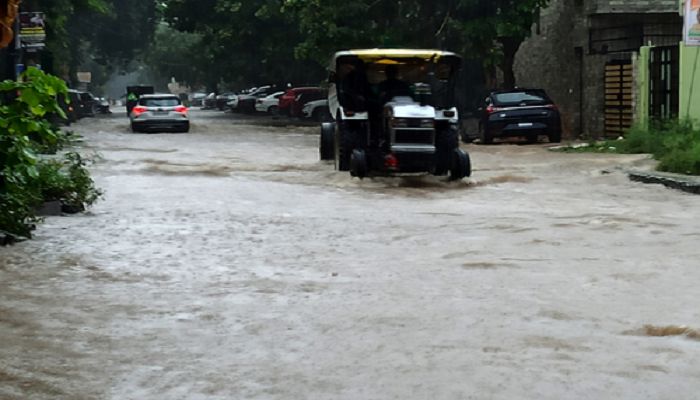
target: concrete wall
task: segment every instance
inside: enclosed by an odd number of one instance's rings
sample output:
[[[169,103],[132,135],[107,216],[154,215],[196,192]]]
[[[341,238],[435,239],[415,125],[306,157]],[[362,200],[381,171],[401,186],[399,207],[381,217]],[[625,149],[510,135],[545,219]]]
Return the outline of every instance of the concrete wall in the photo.
[[[516,58],[515,68],[517,84],[522,87],[535,87],[545,89],[559,107],[562,114],[563,137],[570,139],[582,136],[600,136],[604,130],[604,65],[612,56],[589,54],[588,16],[584,12],[584,4],[575,0],[554,0],[548,8],[542,11],[539,34],[533,29],[533,35],[522,46]]]
[[[610,61],[623,60],[637,60],[637,65],[641,62],[637,56],[639,47],[644,44],[661,45],[677,44],[680,37],[681,28],[677,0],[627,0],[623,1],[553,0],[548,8],[542,11],[539,34],[533,27],[533,35],[522,46],[516,58],[515,67],[517,84],[522,87],[537,87],[545,89],[561,109],[565,138],[586,137],[601,137],[604,132],[605,64]],[[641,27],[642,36],[626,45],[616,40],[622,34],[615,29],[620,26]],[[646,100],[636,98],[637,115],[643,118],[639,107],[648,107],[648,91]],[[639,87],[636,96],[645,96],[645,88]],[[648,70],[636,67],[637,73],[648,74]],[[594,31],[598,41],[593,44],[590,40]],[[608,43],[605,35],[611,36]]]
[[[562,115],[563,133],[564,138],[577,136],[581,132],[580,119],[580,101],[581,95],[580,78],[584,48],[582,37],[586,31],[583,27],[584,16],[576,13],[576,9],[571,7],[568,1],[554,1],[548,9],[542,10],[540,32],[534,32],[532,38],[524,43],[519,51],[515,61],[516,81],[518,86],[544,89],[559,107]]]
[[[678,0],[596,0],[588,2],[587,10],[589,14],[626,13],[655,13],[678,12]]]

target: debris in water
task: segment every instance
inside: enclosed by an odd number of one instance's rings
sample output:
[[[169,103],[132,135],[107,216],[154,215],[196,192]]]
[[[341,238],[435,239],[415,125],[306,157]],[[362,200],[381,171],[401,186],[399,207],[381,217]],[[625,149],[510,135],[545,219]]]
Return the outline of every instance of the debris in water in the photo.
[[[696,340],[700,340],[700,330],[692,329],[684,325],[655,326],[651,325],[645,325],[641,331],[628,331],[624,334],[634,334],[653,337],[685,336],[690,339]]]

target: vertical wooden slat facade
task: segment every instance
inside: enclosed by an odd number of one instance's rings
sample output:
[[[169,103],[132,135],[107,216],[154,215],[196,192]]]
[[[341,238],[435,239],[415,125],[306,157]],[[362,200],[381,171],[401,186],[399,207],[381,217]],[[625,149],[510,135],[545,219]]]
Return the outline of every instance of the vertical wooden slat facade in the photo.
[[[650,116],[655,119],[669,119],[678,116],[679,108],[679,46],[670,46],[668,47],[656,47],[651,49],[650,76],[651,81],[650,90]]]
[[[632,126],[634,117],[633,102],[633,90],[634,82],[633,65],[631,61],[624,60],[608,62],[605,67],[605,135],[610,137],[622,135],[625,130]]]

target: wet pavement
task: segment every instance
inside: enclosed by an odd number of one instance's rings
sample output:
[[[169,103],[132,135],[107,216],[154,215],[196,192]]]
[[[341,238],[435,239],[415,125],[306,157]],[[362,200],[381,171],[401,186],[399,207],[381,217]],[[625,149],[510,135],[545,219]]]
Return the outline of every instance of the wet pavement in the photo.
[[[474,177],[457,183],[434,177],[355,179],[318,160],[316,127],[272,127],[217,112],[192,111],[193,129],[189,134],[132,134],[122,114],[81,121],[72,128],[86,138],[83,152],[97,157],[91,171],[106,197],[84,215],[46,218],[33,240],[0,249],[0,399],[696,399],[700,386],[700,341],[687,335],[649,336],[645,326],[700,326],[700,308],[697,303],[700,228],[697,221],[700,197],[628,180],[624,169],[650,167],[646,156],[549,153],[545,145],[466,146],[475,167]]]

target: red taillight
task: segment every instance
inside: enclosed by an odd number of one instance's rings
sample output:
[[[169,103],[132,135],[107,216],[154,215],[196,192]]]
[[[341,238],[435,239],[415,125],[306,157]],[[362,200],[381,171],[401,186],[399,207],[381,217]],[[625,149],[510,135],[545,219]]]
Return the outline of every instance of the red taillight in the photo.
[[[386,168],[394,170],[398,169],[398,159],[392,154],[387,154],[384,159]]]
[[[187,113],[188,110],[186,106],[181,105],[176,107],[175,107],[174,111],[178,113],[182,113],[183,114]]]
[[[148,111],[149,110],[145,107],[141,106],[136,106],[132,109],[132,113],[136,116]]]
[[[486,108],[486,112],[489,114],[492,114],[498,112],[502,110],[502,108],[496,107],[492,105],[490,105]]]

